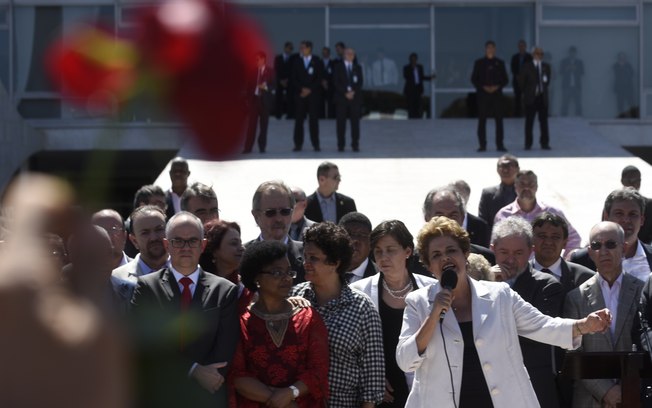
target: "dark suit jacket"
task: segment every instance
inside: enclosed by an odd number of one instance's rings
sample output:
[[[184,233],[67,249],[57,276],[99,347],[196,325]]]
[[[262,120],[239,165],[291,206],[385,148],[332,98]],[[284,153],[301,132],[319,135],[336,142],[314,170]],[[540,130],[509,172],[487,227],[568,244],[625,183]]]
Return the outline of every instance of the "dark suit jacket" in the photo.
[[[490,243],[490,231],[486,221],[474,215],[467,213],[467,227],[466,229],[470,237],[471,243],[479,245],[485,247],[489,247]]]
[[[280,83],[280,80],[288,79],[289,80],[291,76],[293,62],[297,55],[293,54],[288,57],[287,61],[284,60],[283,55],[284,54],[280,54],[275,57],[274,64],[274,70],[277,79]]]
[[[298,55],[293,62],[291,80],[295,94],[298,98],[302,88],[310,88],[312,92],[310,96],[316,96],[320,94],[322,89],[322,84],[321,82],[324,77],[324,69],[322,61],[319,57],[313,55],[307,68],[305,67],[303,57]]]
[[[339,222],[342,217],[348,213],[357,211],[355,201],[351,198],[345,195],[335,192],[336,204],[336,222]],[[308,218],[316,222],[324,222],[323,216],[316,192],[307,197],[307,206],[304,214]]]
[[[638,238],[644,243],[649,245],[652,241],[652,199],[646,198],[645,214],[645,220],[639,231]]]
[[[500,185],[484,188],[482,192],[479,204],[479,217],[486,221],[490,234],[495,216],[498,211],[505,206],[513,202],[516,198],[516,193],[513,186],[507,186],[500,184]]]
[[[552,365],[552,346],[522,337],[519,337],[523,358],[537,396],[542,407],[557,408],[559,405]],[[512,287],[524,300],[531,304],[544,314],[555,317],[561,315],[564,296],[563,288],[561,284],[553,275],[534,270],[528,265],[527,269],[517,278]]]
[[[590,270],[597,271],[596,265],[594,263],[591,259],[588,253],[588,248],[583,248],[576,251],[571,255],[570,260],[572,262],[584,266]],[[648,263],[652,270],[652,246],[642,243],[643,249],[646,255]]]
[[[419,96],[423,94],[424,90],[424,86],[423,82],[431,80],[428,78],[424,78],[424,72],[423,65],[419,64],[416,65],[417,70],[417,74],[419,78],[419,82],[418,85],[415,81],[414,72],[414,68],[409,64],[403,67],[403,77],[405,81],[403,92],[406,95],[417,95]]]
[[[525,105],[531,105],[535,103],[537,86],[538,84],[538,71],[533,61],[530,61],[523,66],[519,78],[519,82],[523,95],[523,101]],[[551,75],[551,68],[548,63],[542,62],[541,69],[541,84],[543,99],[545,106],[548,106],[549,98],[548,88],[550,83]]]
[[[166,192],[166,206],[167,204],[166,213],[166,219],[168,220],[173,216],[175,215],[175,210],[172,199],[172,195],[170,190],[169,190],[167,191]]]
[[[238,288],[225,279],[201,270],[189,312],[181,315],[181,292],[171,270],[165,269],[140,277],[131,301],[131,307],[139,335],[140,384],[143,388],[139,398],[146,399],[137,406],[158,407],[189,406],[202,407],[227,407],[226,386],[222,386],[218,392],[212,394],[200,387],[196,381],[187,377],[194,362],[203,365],[221,362],[231,362],[239,335],[239,323],[237,311]],[[221,374],[225,375],[226,369],[221,369]]]
[[[288,250],[287,254],[292,270],[297,271],[297,276],[294,278],[293,283],[295,285],[301,283],[305,281],[305,270],[303,264],[303,242],[292,240],[288,235],[288,240],[287,244]],[[258,241],[261,238],[257,238],[246,243],[245,248],[254,242]]]
[[[267,110],[271,110],[274,102],[274,96],[273,92],[276,86],[276,80],[274,71],[270,66],[266,66],[260,79],[258,77],[258,67],[250,74],[250,81],[247,90],[248,99],[252,100],[256,98],[255,92],[257,84],[265,82],[268,88],[267,90],[259,90],[259,97],[262,99],[263,105]]]
[[[354,96],[353,103],[362,103],[363,72],[362,68],[359,64],[353,63],[352,68],[352,74],[350,80],[349,80],[346,67],[346,63],[342,62],[340,63],[336,63],[333,69],[333,75],[334,99],[336,103],[346,102],[347,100],[345,96],[349,87],[354,91]]]
[[[518,85],[518,77],[520,74],[520,70],[522,66],[520,63],[520,53],[517,53],[512,56],[510,64],[511,71],[513,76],[513,83]],[[532,61],[532,55],[526,52],[523,59],[523,67],[527,63]]]
[[[365,270],[363,277],[363,279],[374,275],[378,273],[378,268],[376,264],[370,259]]]
[[[471,79],[471,81],[479,95],[483,94],[487,95],[483,88],[485,86],[498,86],[498,90],[493,94],[502,94],[502,88],[509,83],[504,62],[498,58],[495,57],[491,59],[484,57],[475,61]]]

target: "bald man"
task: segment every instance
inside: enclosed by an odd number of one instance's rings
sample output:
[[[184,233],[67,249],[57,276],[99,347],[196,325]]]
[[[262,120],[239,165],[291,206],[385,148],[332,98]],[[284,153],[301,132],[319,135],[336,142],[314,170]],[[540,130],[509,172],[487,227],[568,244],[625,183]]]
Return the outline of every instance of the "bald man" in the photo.
[[[93,214],[91,218],[92,224],[103,228],[108,234],[113,245],[113,249],[111,257],[112,263],[112,270],[126,264],[132,260],[124,251],[127,237],[127,233],[124,225],[124,221],[121,215],[116,211],[112,209],[103,209]]]

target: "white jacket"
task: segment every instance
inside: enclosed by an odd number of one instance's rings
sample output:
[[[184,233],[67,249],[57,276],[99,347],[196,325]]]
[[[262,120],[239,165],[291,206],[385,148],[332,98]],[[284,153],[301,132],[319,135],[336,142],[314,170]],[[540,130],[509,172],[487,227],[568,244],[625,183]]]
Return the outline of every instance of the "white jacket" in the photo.
[[[544,315],[524,300],[505,283],[478,281],[469,278],[472,300],[473,337],[493,403],[496,408],[540,407],[523,362],[518,335],[549,344],[571,349],[579,347],[582,337],[572,338],[574,320],[555,318]],[[451,381],[439,324],[422,356],[417,351],[416,334],[433,307],[435,296],[440,291],[440,283],[409,293],[396,355],[399,367],[405,371],[415,371],[415,379],[405,407],[453,407],[453,395],[451,391]],[[462,376],[462,366],[464,346],[460,329],[453,310],[445,314],[443,329],[452,373],[455,392],[454,397],[458,405]]]

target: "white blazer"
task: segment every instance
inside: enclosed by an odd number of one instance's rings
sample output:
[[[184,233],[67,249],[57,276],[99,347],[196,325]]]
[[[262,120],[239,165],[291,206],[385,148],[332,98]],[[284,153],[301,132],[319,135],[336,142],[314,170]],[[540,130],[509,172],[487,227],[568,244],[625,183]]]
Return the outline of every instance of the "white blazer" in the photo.
[[[543,314],[524,300],[505,283],[478,281],[469,278],[472,301],[473,337],[493,403],[496,408],[540,407],[524,365],[518,337],[520,335],[537,341],[573,350],[581,345],[581,337],[572,338],[574,320],[549,317]],[[454,386],[454,397],[451,388],[451,381],[439,324],[422,356],[417,351],[416,334],[432,309],[435,297],[441,285],[437,283],[410,293],[406,299],[407,305],[404,313],[403,324],[396,354],[399,367],[405,371],[415,371],[415,378],[405,407],[453,407],[453,396],[458,404],[461,385],[464,345],[461,332],[453,310],[445,314],[443,328]]]

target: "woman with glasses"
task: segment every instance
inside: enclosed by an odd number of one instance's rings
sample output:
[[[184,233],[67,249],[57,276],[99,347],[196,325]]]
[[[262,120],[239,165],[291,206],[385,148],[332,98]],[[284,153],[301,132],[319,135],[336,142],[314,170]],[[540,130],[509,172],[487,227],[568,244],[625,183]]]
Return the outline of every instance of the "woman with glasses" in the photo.
[[[350,263],[353,251],[351,241],[345,229],[330,222],[324,222],[311,226],[306,232],[304,238],[304,264],[307,282],[296,285],[292,293],[308,299],[321,315],[328,329],[328,338],[330,353],[330,366],[328,378],[330,393],[328,404],[329,408],[372,408],[383,400],[385,372],[384,368],[383,337],[379,315],[369,298],[358,291],[350,289],[345,282],[345,274]]]
[[[263,241],[250,244],[244,252],[240,270],[242,282],[250,291],[258,293],[258,298],[244,313],[240,319],[241,331],[240,340],[233,359],[229,382],[232,390],[230,404],[233,408],[266,407],[300,407],[311,408],[324,406],[328,393],[327,377],[328,373],[328,345],[326,328],[320,316],[314,309],[298,305],[287,300],[296,272],[291,269],[286,253],[288,247],[277,241]]]
[[[380,315],[382,324],[383,344],[385,355],[385,395],[381,407],[404,407],[413,379],[413,373],[405,374],[397,365],[395,352],[403,319],[403,312],[406,306],[405,299],[410,292],[435,283],[435,279],[420,275],[414,275],[408,271],[407,264],[413,252],[414,246],[413,237],[404,224],[399,220],[383,221],[371,232],[370,239],[373,256],[380,273],[353,283],[351,287],[361,291],[369,296]]]

